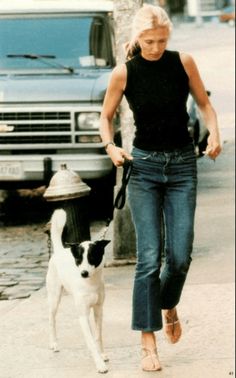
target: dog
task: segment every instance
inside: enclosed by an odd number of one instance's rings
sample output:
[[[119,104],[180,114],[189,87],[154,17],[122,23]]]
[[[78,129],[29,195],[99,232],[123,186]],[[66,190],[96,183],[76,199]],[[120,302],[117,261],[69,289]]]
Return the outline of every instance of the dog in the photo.
[[[108,369],[105,361],[108,361],[103,351],[102,332],[103,304],[105,295],[103,276],[103,267],[104,249],[110,240],[86,241],[79,244],[72,245],[68,248],[63,246],[62,237],[63,230],[66,223],[66,212],[62,209],[58,209],[53,212],[51,219],[51,228],[50,232],[53,249],[53,253],[49,261],[46,282],[49,310],[49,322],[50,348],[55,352],[59,351],[57,342],[56,329],[56,315],[61,298],[63,288],[67,293],[72,294],[82,330],[87,346],[90,351],[95,363],[98,373],[106,373]],[[94,315],[95,332],[92,331],[89,319],[92,308]]]

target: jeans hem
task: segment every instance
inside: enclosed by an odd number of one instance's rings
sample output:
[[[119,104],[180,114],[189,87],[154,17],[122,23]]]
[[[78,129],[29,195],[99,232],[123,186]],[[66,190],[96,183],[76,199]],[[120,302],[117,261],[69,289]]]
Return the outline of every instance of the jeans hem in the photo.
[[[161,326],[159,327],[148,328],[132,327],[132,330],[136,331],[149,332],[153,332],[160,331],[163,327]]]

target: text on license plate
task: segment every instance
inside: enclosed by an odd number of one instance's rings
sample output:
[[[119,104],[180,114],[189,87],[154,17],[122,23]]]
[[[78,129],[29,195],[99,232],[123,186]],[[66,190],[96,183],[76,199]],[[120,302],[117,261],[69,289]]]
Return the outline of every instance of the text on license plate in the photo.
[[[22,168],[21,163],[4,162],[0,162],[0,179],[4,180],[7,179],[18,179],[22,177]]]

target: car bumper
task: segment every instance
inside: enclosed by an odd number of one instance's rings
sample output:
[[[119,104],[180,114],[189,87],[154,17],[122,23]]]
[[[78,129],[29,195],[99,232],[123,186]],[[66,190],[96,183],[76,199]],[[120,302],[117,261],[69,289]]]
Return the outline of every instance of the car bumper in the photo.
[[[112,169],[112,163],[108,155],[78,154],[59,155],[38,155],[34,156],[30,155],[15,155],[7,156],[2,155],[0,161],[0,181],[4,182],[8,181],[44,181],[45,175],[45,161],[50,162],[52,175],[59,170],[62,164],[66,164],[67,168],[78,173],[81,179],[90,180],[99,179],[108,176]]]

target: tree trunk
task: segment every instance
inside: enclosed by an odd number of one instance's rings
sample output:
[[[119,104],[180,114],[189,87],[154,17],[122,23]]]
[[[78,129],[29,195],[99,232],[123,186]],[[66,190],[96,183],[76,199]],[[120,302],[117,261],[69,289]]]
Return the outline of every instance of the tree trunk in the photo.
[[[135,234],[133,224],[131,218],[130,210],[126,202],[125,207],[121,210],[115,210],[114,215],[113,238],[114,242],[113,253],[115,259],[127,259],[135,257],[136,253],[136,249]],[[131,29],[131,20],[136,12],[141,6],[143,2],[142,0],[114,0],[115,37],[116,41],[116,54],[117,64],[125,63],[125,57],[124,44],[130,39]],[[124,98],[120,106],[121,131],[122,141],[122,146],[126,151],[130,152],[132,145],[133,135],[134,133],[133,118],[132,114],[128,106],[126,99]],[[117,171],[117,185],[115,189],[115,193],[121,184],[122,170],[120,167]]]

